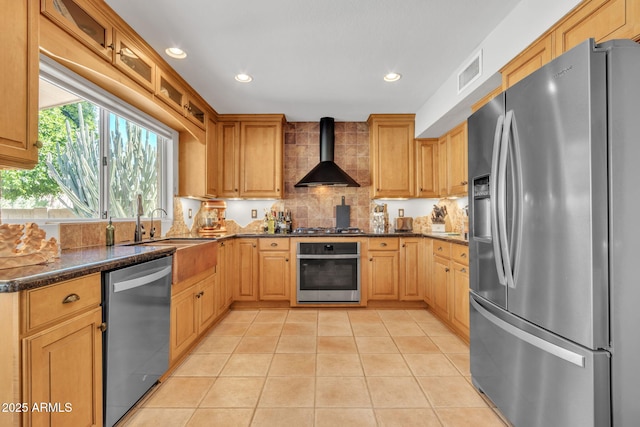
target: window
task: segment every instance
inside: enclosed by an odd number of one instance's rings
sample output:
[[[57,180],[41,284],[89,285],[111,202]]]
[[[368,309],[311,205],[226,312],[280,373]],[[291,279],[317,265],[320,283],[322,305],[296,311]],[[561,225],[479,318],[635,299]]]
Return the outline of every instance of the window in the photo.
[[[156,208],[161,207],[171,213],[173,178],[173,146],[178,137],[174,131],[110,95],[47,58],[41,57],[40,88],[39,140],[43,142],[37,167],[28,171],[1,171],[2,192],[0,200],[3,220],[10,222],[14,220],[128,218],[135,217],[135,199],[138,194],[142,194],[144,211],[147,216]]]

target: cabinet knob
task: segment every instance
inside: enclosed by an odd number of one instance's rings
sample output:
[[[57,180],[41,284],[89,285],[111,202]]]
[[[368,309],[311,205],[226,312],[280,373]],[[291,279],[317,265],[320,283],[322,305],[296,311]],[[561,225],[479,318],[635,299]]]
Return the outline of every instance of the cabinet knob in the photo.
[[[467,254],[463,252],[462,254],[461,252],[461,258],[466,258],[467,256]]]
[[[270,246],[275,247],[276,247],[279,245],[275,242],[274,242],[270,244]]]
[[[41,149],[43,146],[43,142],[39,140],[38,140],[33,144],[36,148]]]
[[[105,47],[112,50],[116,49],[115,48],[115,45],[112,43],[107,46]]]
[[[70,294],[63,299],[62,304],[66,304],[75,302],[79,300],[80,300],[80,296],[78,294],[74,293],[73,293],[71,294]]]
[[[289,262],[289,258],[285,258],[285,262]]]
[[[449,268],[445,268],[445,272],[449,272],[451,270]]]
[[[107,324],[108,323],[105,322],[101,323],[98,327],[98,328],[101,332],[105,332],[107,329]]]
[[[383,242],[381,243],[380,244],[381,247],[386,247],[387,245],[387,243],[385,242]]]
[[[369,261],[372,262],[373,260],[373,258],[370,258]]]
[[[462,268],[461,271],[462,273],[466,273],[466,271],[467,273],[466,268]]]
[[[438,247],[437,249],[438,251],[442,251],[442,247]]]

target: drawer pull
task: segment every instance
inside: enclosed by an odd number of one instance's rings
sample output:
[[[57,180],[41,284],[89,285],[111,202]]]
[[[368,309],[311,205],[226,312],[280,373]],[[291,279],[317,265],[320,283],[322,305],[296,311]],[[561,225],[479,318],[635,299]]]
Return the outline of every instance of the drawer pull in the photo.
[[[279,245],[278,244],[274,242],[270,244],[271,247],[275,247]]]
[[[383,242],[381,243],[380,244],[381,247],[386,247],[387,245],[387,243],[385,242]]]
[[[462,268],[460,271],[463,273],[466,273],[466,271],[467,273],[466,268]]]
[[[64,304],[72,303],[77,301],[80,300],[80,296],[78,294],[74,293],[73,293],[65,297],[62,302]]]
[[[442,251],[444,249],[442,247],[438,247],[437,249],[438,251]]]
[[[467,254],[463,252],[463,253],[460,254],[461,258],[466,258],[467,256]]]

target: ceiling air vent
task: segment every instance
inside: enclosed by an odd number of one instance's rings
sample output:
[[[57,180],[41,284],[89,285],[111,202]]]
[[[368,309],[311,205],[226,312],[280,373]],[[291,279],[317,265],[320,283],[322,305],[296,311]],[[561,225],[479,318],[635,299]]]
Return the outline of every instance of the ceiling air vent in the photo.
[[[481,75],[482,65],[482,49],[476,55],[470,62],[458,75],[458,94],[460,93],[465,89]]]

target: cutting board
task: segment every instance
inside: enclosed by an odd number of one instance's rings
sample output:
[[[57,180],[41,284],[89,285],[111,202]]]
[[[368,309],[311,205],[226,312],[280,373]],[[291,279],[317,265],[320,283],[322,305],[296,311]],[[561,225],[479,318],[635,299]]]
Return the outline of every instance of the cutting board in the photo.
[[[342,196],[342,204],[336,206],[336,228],[350,228],[350,206],[345,204],[345,198],[346,197]]]

